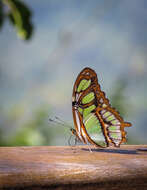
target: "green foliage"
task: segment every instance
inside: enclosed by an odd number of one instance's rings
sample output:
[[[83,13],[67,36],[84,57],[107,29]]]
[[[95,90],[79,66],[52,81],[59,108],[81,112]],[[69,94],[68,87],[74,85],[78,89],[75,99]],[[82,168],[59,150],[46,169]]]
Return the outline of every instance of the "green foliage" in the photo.
[[[0,30],[3,24],[4,19],[3,6],[1,1],[0,4]]]
[[[31,127],[33,126],[28,126],[21,129],[21,130],[17,132],[15,136],[12,136],[14,137],[10,140],[9,145],[14,146],[27,146],[31,145],[29,146],[38,145],[43,145],[44,143],[44,138],[39,131],[34,129],[34,128]]]
[[[27,110],[23,103],[16,105],[11,108],[4,114],[1,115],[5,115],[5,119],[2,123],[1,121],[0,132],[0,146],[13,146],[42,145],[49,145],[52,137],[53,136],[48,125],[48,118],[49,108],[44,105],[42,105],[32,110],[31,114],[28,114]]]
[[[10,21],[12,25],[16,28],[17,33],[20,38],[26,40],[30,39],[30,38],[32,35],[33,30],[33,26],[31,22],[32,13],[31,12],[29,9],[22,1],[18,0],[3,0],[3,5],[1,2],[0,5],[0,27],[2,26],[4,19],[5,18],[7,17]],[[8,14],[4,14],[3,11],[3,7],[4,5],[8,7]]]
[[[1,128],[0,131],[0,146],[6,146],[6,144],[3,138],[3,133]]]
[[[122,78],[122,79],[117,80],[116,84],[115,84],[113,89],[112,92],[111,99],[110,104],[111,102],[112,107],[114,107],[119,111],[122,116],[125,116],[126,113],[128,108],[127,105],[127,100],[124,93],[125,93],[126,87],[127,87],[127,83],[125,79]]]

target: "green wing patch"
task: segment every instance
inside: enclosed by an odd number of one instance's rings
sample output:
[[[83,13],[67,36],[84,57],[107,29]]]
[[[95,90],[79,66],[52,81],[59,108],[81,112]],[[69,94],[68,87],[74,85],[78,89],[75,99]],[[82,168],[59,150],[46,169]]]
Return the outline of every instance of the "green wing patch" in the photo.
[[[89,80],[83,79],[82,81],[81,79],[79,86],[77,87],[77,91],[78,93],[85,90],[90,86],[91,82],[91,80]]]
[[[84,109],[83,110],[83,118],[87,118],[85,117],[90,114],[96,107],[94,104]]]
[[[94,101],[95,96],[93,92],[90,92],[90,93],[83,97],[82,102],[82,104],[86,104],[92,101],[93,99]]]

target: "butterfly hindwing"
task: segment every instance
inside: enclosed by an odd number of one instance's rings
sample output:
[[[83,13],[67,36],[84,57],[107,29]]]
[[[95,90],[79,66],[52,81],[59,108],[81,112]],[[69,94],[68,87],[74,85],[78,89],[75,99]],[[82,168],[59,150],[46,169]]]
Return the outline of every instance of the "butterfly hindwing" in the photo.
[[[89,113],[91,114],[88,114],[85,118],[83,122],[84,122],[84,125],[89,136],[94,143],[92,143],[102,147],[107,147],[107,142],[103,133],[103,129],[99,119],[97,117],[94,113]]]

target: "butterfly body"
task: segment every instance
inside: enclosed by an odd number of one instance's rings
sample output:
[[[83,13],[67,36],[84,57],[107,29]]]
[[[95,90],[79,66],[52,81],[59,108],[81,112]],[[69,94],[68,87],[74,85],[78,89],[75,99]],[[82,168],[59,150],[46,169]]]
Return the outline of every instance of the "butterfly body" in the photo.
[[[97,75],[93,69],[86,68],[81,71],[76,80],[73,88],[72,101],[72,106],[73,118],[75,127],[76,135],[80,141],[86,144],[90,143],[98,147],[107,147],[111,144],[117,147],[122,143],[126,141],[126,133],[123,128],[131,126],[131,123],[125,122],[118,112],[113,108],[111,106],[108,99],[105,97],[105,93],[102,91],[98,82]]]

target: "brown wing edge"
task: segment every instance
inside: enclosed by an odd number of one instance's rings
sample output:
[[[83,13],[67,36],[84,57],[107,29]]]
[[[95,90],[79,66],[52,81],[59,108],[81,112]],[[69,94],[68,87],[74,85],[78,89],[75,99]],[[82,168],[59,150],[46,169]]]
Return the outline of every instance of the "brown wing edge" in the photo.
[[[98,84],[98,82],[96,81],[98,81],[96,72],[93,70],[87,67],[83,69],[78,75],[74,84],[73,91],[73,96],[75,96],[76,91],[77,87],[82,79],[88,79],[86,80],[91,79],[92,79],[92,84]]]

